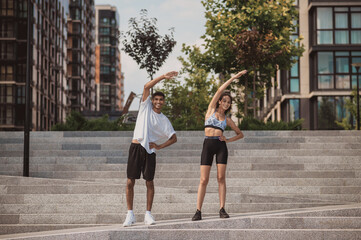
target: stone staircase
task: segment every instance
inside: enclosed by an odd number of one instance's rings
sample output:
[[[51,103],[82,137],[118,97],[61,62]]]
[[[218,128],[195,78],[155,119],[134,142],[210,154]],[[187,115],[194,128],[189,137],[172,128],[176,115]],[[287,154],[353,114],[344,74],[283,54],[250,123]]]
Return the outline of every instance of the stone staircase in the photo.
[[[31,240],[40,239],[44,240],[65,239],[70,240],[87,239],[96,240],[100,239],[105,240],[126,239],[149,240],[165,240],[172,239],[176,240],[191,239],[237,239],[258,240],[281,239],[304,240],[304,239],[321,240],[327,240],[334,239],[341,240],[360,239],[361,233],[361,204],[352,204],[354,205],[331,206],[291,210],[284,210],[243,214],[237,214],[228,219],[223,219],[208,217],[201,221],[193,222],[188,219],[183,219],[162,221],[158,221],[156,225],[148,226],[137,224],[133,227],[125,228],[118,224],[117,225],[61,230],[49,232],[43,232],[20,234],[4,235],[0,236],[0,239],[24,239]]]
[[[42,231],[68,228],[101,227],[105,225],[122,223],[126,213],[125,192],[127,152],[133,132],[31,132],[30,178],[22,178],[23,132],[0,132],[0,175],[0,226],[0,234]],[[270,211],[275,211],[326,206],[337,206],[361,202],[361,134],[355,131],[244,131],[245,139],[228,144],[229,156],[227,171],[227,200],[226,209],[232,216],[231,221],[240,214]],[[178,142],[168,148],[157,152],[156,191],[152,213],[158,220],[181,219],[190,219],[196,208],[196,194],[199,181],[199,164],[204,132],[177,132]],[[213,166],[202,213],[206,217],[214,218],[218,211],[218,186],[216,180],[216,167]],[[145,209],[145,182],[141,180],[136,183],[135,208],[137,220],[142,222]],[[233,223],[239,226],[236,218]],[[164,225],[172,223],[167,220]],[[233,135],[227,131],[226,135]]]

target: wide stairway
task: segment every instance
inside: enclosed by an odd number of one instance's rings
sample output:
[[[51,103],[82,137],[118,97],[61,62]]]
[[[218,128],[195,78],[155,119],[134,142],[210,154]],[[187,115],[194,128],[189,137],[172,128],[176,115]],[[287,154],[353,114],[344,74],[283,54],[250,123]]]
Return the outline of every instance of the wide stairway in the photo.
[[[147,231],[170,231],[170,226],[176,229],[188,229],[201,228],[210,234],[217,229],[223,229],[228,235],[237,230],[258,232],[262,229],[271,229],[272,234],[277,234],[276,227],[285,226],[281,222],[289,221],[287,214],[295,214],[302,209],[312,212],[322,211],[325,207],[331,212],[341,208],[356,209],[353,216],[341,214],[342,227],[335,227],[339,223],[332,214],[320,217],[307,215],[310,219],[308,225],[318,226],[317,222],[327,222],[330,228],[338,228],[342,233],[355,234],[355,229],[360,229],[361,209],[360,205],[351,205],[361,202],[361,133],[354,131],[244,131],[245,139],[228,144],[229,154],[227,170],[227,200],[226,209],[232,217],[226,221],[233,227],[226,227],[217,217],[219,207],[218,190],[215,163],[213,166],[202,213],[208,219],[194,225],[189,220],[195,212],[199,172],[200,155],[203,141],[203,132],[181,132],[177,132],[178,143],[157,152],[156,191],[152,213],[160,223]],[[126,211],[125,196],[126,166],[129,144],[133,132],[31,132],[30,178],[22,178],[23,160],[23,132],[0,132],[0,234],[7,234],[90,227],[101,227],[123,223]],[[135,209],[138,222],[142,222],[145,209],[145,192],[144,179],[136,182]],[[292,217],[286,234],[291,234],[290,229],[306,228],[304,216]],[[113,234],[127,234],[130,230],[118,230]],[[142,224],[132,228],[136,231],[144,231]],[[250,221],[249,225],[241,225],[245,221]],[[225,134],[231,136],[231,131]],[[233,235],[239,237],[248,235]]]

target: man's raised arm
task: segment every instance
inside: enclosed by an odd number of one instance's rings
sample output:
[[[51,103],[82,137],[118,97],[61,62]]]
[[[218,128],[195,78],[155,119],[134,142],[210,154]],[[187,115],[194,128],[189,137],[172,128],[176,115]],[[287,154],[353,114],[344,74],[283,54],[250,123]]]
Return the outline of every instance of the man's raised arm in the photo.
[[[150,94],[150,89],[154,86],[159,82],[164,79],[169,79],[174,77],[178,75],[178,72],[176,71],[171,71],[156,78],[146,83],[144,86],[142,101],[143,102],[147,99]]]

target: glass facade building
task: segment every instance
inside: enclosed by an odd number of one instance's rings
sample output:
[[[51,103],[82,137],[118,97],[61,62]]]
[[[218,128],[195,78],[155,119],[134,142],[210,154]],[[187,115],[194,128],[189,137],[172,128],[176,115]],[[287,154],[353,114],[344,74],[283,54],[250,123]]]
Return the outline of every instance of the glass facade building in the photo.
[[[274,80],[274,87],[266,91],[271,94],[273,102],[262,102],[263,107],[259,114],[260,118],[267,120],[277,120],[290,121],[301,118],[305,120],[302,126],[306,129],[341,129],[334,121],[341,121],[346,118],[350,125],[354,124],[354,117],[345,109],[346,101],[351,98],[352,89],[356,87],[357,79],[356,69],[350,65],[361,61],[361,2],[357,0],[334,1],[318,0],[311,0],[307,1],[294,1],[299,11],[298,27],[292,36],[302,35],[304,38],[301,42],[306,50],[289,71],[279,71]]]
[[[119,17],[115,7],[108,5],[96,5],[96,42],[97,46],[96,55],[96,75],[97,97],[96,95],[97,103],[97,110],[102,111],[117,111],[122,109],[123,103],[123,76],[121,72],[119,44]]]
[[[67,70],[68,78],[68,94],[69,100],[68,102],[69,110],[81,112],[87,110],[94,111],[96,106],[95,101],[95,32],[95,6],[93,0],[70,0],[68,23],[68,42],[67,46],[68,66]]]
[[[33,37],[31,42],[32,60],[30,81],[31,93],[31,129],[36,131],[49,130],[56,123],[65,121],[67,114],[72,110],[95,110],[95,9],[93,0],[33,0],[31,7],[33,27],[31,33]],[[27,40],[27,0],[1,0],[0,9],[0,130],[23,130],[25,115],[25,96]]]
[[[31,75],[30,80],[31,90],[31,119],[32,123],[30,126],[32,130],[47,130],[58,121],[64,120],[66,116],[67,100],[66,90],[67,86],[66,77],[66,49],[67,29],[66,25],[69,5],[67,0],[59,0],[55,1],[45,0],[32,1],[31,9],[33,22],[31,47],[32,57]],[[27,14],[28,9],[27,0],[2,0],[0,6],[0,125],[0,130],[23,130],[25,115],[25,93],[26,71],[27,37]]]

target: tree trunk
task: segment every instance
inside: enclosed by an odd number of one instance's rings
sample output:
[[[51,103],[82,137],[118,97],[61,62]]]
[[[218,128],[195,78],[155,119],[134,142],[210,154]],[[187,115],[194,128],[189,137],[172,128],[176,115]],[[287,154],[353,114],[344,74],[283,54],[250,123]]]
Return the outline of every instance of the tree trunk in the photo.
[[[220,85],[222,85],[224,83],[225,77],[224,73],[219,73]]]
[[[248,79],[246,76],[245,83],[244,102],[244,116],[247,117],[248,115],[248,93],[247,95],[248,89]]]
[[[153,91],[153,87],[152,87],[150,93],[152,99]],[[153,75],[150,75],[150,81],[153,80]]]
[[[253,116],[256,120],[256,71],[253,77],[253,96],[252,94],[253,102]]]

